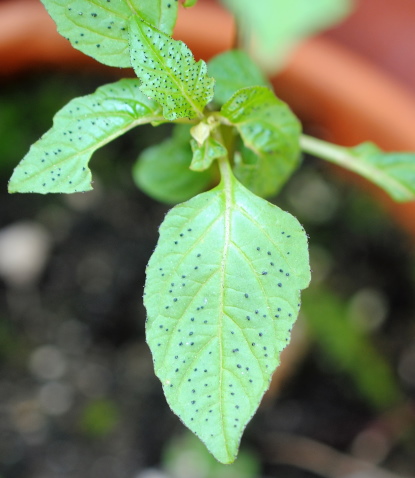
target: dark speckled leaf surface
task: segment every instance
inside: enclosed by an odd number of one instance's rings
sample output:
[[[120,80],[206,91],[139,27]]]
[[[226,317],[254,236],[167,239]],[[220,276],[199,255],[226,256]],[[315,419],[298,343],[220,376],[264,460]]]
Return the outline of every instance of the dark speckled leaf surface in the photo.
[[[32,145],[28,153],[15,169],[9,183],[9,192],[70,193],[92,190],[91,175],[88,163],[94,151],[132,128],[145,123],[163,120],[160,106],[148,98],[139,91],[139,79],[125,79],[118,82],[101,87],[93,94],[72,100],[55,115],[53,127]]]
[[[147,329],[147,341],[152,351],[156,373],[161,380],[168,403],[184,424],[197,434],[214,456],[223,463],[230,463],[235,459],[244,428],[255,412],[264,393],[268,389],[272,374],[279,363],[280,353],[289,340],[291,328],[297,316],[300,305],[300,290],[308,286],[310,278],[308,259],[307,237],[302,227],[294,217],[251,193],[232,177],[227,187],[224,182],[214,189],[173,208],[167,215],[161,227],[158,245],[148,265],[144,299],[148,314]]]
[[[68,39],[74,47],[107,65],[119,67],[130,67],[129,41],[128,24],[130,18],[135,16],[143,19],[155,26],[162,31],[168,34],[172,33],[177,18],[178,0],[41,0],[57,25],[59,33]]]
[[[178,118],[189,118],[202,117],[203,110],[207,103],[213,98],[214,80],[207,75],[207,67],[205,62],[201,60],[196,62],[190,50],[183,42],[172,39],[147,23],[134,17],[130,22],[131,42],[131,58],[133,67],[137,75],[142,81],[141,91],[162,105],[165,118],[169,120],[174,120]]]

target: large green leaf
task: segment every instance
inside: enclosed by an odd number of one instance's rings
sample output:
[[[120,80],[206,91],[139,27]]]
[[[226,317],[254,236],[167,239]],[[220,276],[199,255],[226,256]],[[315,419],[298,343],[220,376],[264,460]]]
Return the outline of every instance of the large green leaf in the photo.
[[[215,94],[214,99],[217,104],[222,104],[229,100],[232,95],[239,89],[252,86],[271,86],[259,68],[243,50],[232,50],[220,54],[209,61],[208,66],[209,74],[215,78]]]
[[[203,110],[206,105],[213,97],[214,79],[207,76],[207,67],[205,61],[196,62],[190,50],[183,42],[174,40],[143,21],[133,17],[130,23],[131,41],[131,56],[132,64],[137,75],[142,81],[141,91],[158,102],[163,106],[163,113],[166,119],[171,120],[184,117],[191,118],[198,117],[203,119]]]
[[[125,79],[118,82],[101,87],[93,94],[72,100],[55,115],[53,127],[36,142],[32,146],[27,154],[15,169],[9,184],[9,192],[67,193],[91,190],[91,172],[88,167],[89,160],[94,151],[132,128],[142,124],[163,120],[160,106],[139,91],[139,79]]]
[[[149,147],[141,154],[133,169],[133,177],[138,187],[155,199],[170,204],[176,204],[187,200],[206,189],[212,181],[212,171],[195,172],[189,169],[192,159],[192,150],[189,143],[190,137],[189,127],[180,125],[176,127],[174,135],[160,144]]]
[[[121,67],[130,67],[128,22],[131,17],[137,17],[145,20],[167,34],[171,34],[177,18],[178,0],[41,0],[57,25],[59,33],[69,40],[74,47],[107,65]]]
[[[340,20],[351,10],[352,2],[348,0],[261,0],[257,1],[247,0],[220,0],[233,12],[237,19],[245,40],[246,46],[255,45],[255,52],[265,68],[271,69],[281,65],[281,61],[286,55],[290,48],[305,37],[318,31],[330,26]]]
[[[383,189],[396,201],[410,201],[415,200],[415,153],[403,152],[384,152],[378,148],[375,144],[367,142],[351,148],[343,147],[336,145],[304,135],[301,139],[301,145],[304,151],[313,154],[359,174]]]
[[[147,329],[147,340],[153,355],[156,374],[161,380],[168,403],[184,424],[197,434],[214,456],[223,463],[230,463],[235,459],[243,430],[255,412],[278,364],[280,352],[289,341],[291,328],[297,316],[300,305],[300,290],[308,286],[310,275],[306,233],[294,217],[251,193],[231,176],[230,172],[218,187],[171,209],[160,228],[160,239],[148,265],[144,299],[148,314]]]
[[[299,164],[299,137],[301,129],[300,123],[286,104],[277,98],[268,88],[259,86],[241,89],[222,107],[221,114],[233,125],[237,128],[246,147],[252,152],[235,156],[235,174],[240,181],[256,194],[266,197],[275,194],[284,184]]]

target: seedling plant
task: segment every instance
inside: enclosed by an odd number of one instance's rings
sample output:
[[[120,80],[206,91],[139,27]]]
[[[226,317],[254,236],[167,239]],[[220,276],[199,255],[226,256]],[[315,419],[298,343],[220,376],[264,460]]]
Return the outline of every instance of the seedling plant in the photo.
[[[134,168],[133,175],[137,185],[151,196],[174,205],[161,224],[158,244],[148,264],[144,300],[147,311],[146,336],[153,356],[155,371],[162,384],[168,404],[186,426],[193,431],[220,462],[230,463],[235,460],[243,431],[256,410],[280,361],[280,353],[290,340],[290,333],[300,308],[300,292],[311,282],[306,232],[296,218],[264,199],[275,195],[299,166],[302,152],[310,153],[354,171],[374,182],[398,201],[415,200],[415,157],[409,153],[384,153],[371,143],[344,148],[302,134],[300,123],[287,105],[275,96],[266,78],[249,56],[241,50],[227,51],[207,63],[195,60],[187,45],[171,37],[179,7],[178,0],[42,0],[61,33],[77,48],[105,64],[116,67],[133,67],[138,78],[125,79],[100,87],[95,93],[72,100],[56,114],[52,128],[34,144],[15,170],[9,184],[9,192],[54,193],[74,193],[92,190],[92,179],[88,163],[94,151],[130,130],[144,124],[173,123],[172,137],[143,151]],[[256,21],[251,2],[223,1],[239,17],[242,4]],[[196,0],[185,0],[184,6],[191,7]]]

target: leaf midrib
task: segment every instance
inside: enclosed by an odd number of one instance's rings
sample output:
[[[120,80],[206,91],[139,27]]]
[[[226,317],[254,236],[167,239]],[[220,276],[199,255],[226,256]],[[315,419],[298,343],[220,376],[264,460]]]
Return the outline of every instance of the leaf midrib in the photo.
[[[224,202],[224,226],[225,230],[224,241],[224,245],[222,254],[220,280],[220,316],[218,322],[219,346],[219,359],[220,363],[219,384],[220,396],[219,405],[221,420],[221,424],[227,455],[232,459],[232,455],[229,449],[228,443],[229,441],[226,434],[225,421],[225,414],[223,408],[223,398],[224,394],[223,387],[223,376],[224,370],[223,347],[223,318],[225,314],[225,303],[226,271],[228,252],[231,242],[231,217],[233,201],[233,187],[231,174],[228,168],[224,168],[222,179],[223,180]]]
[[[157,70],[170,78],[171,82],[175,84],[177,89],[182,95],[195,112],[197,117],[203,118],[203,112],[196,104],[193,100],[191,95],[189,95],[185,87],[185,83],[179,81],[172,71],[171,68],[166,65],[166,69],[159,68],[158,66]],[[143,27],[144,21],[142,20],[138,22],[136,22],[141,33],[143,39],[145,39],[148,47],[153,53],[157,60],[159,64],[164,64],[166,63],[160,53],[152,43],[148,37],[144,34]],[[198,75],[195,84],[199,82],[200,75]],[[194,63],[193,67],[199,64],[193,59]],[[141,86],[152,89],[152,88],[144,84]],[[185,70],[186,72],[192,70],[192,65],[190,68]],[[147,68],[143,67],[140,63],[141,68],[149,70],[148,66]],[[161,31],[159,34],[164,35]]]

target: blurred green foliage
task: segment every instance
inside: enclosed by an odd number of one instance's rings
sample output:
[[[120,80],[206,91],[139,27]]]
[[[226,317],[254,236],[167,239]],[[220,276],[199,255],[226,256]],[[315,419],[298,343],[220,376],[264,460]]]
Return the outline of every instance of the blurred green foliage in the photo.
[[[103,438],[110,434],[118,424],[120,419],[120,412],[115,402],[107,399],[98,399],[87,404],[82,413],[80,421],[81,428],[85,434],[92,438]]]
[[[253,453],[243,449],[239,453],[238,458],[232,465],[224,465],[220,463],[209,453],[204,445],[197,437],[187,432],[178,438],[173,439],[166,449],[163,460],[163,466],[172,478],[255,478],[259,476],[259,462]]]
[[[351,322],[347,315],[348,304],[332,291],[321,286],[312,287],[304,293],[302,301],[302,311],[305,315],[308,329],[314,339],[318,344],[326,357],[326,362],[338,372],[348,374],[355,384],[362,395],[376,408],[385,409],[398,404],[404,400],[397,381],[387,360],[373,345],[371,337],[358,328],[355,323]]]

